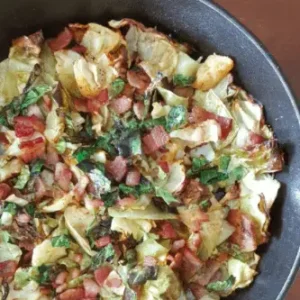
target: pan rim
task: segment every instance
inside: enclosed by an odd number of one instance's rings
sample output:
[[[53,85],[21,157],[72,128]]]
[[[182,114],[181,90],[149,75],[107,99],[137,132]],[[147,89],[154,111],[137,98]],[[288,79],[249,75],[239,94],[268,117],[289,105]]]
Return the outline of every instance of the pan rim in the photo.
[[[281,69],[281,68],[273,56],[269,51],[257,37],[245,26],[241,23],[232,15],[221,6],[209,0],[197,0],[202,3],[220,15],[228,21],[247,37],[251,42],[264,57],[272,68],[276,75],[279,79],[290,101],[297,119],[298,120],[299,130],[300,128],[300,115],[297,103],[296,102],[296,97],[290,86],[286,77]],[[275,300],[283,300],[296,277],[297,272],[300,266],[300,246],[299,244],[298,252],[296,256],[292,267],[287,278],[286,279],[279,294]]]

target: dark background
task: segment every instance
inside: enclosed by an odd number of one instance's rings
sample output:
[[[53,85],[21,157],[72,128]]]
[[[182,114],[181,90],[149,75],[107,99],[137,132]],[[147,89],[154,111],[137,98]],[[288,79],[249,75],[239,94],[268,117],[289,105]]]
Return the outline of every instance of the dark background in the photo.
[[[227,10],[251,31],[256,35],[268,50],[275,58],[291,86],[295,94],[296,98],[300,99],[300,14],[300,0],[215,0],[215,2]],[[299,274],[286,299],[287,300],[300,300],[300,276]],[[300,101],[298,100],[298,105],[300,108]]]

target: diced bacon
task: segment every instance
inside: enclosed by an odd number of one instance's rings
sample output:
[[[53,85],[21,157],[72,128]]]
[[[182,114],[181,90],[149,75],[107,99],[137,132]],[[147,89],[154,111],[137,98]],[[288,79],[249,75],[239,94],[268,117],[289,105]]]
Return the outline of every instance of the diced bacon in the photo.
[[[87,105],[87,99],[77,98],[76,97],[73,101],[75,109],[79,112],[89,112]]]
[[[60,158],[59,160],[59,155],[54,147],[53,147],[49,144],[48,143],[47,147],[46,164],[51,165],[55,165],[59,162]]]
[[[45,129],[45,125],[44,124],[39,118],[34,115],[30,116],[18,116],[14,118],[14,126],[17,138],[18,137],[26,137],[31,135],[36,131],[43,133]]]
[[[151,256],[145,256],[143,264],[145,266],[155,266],[157,263],[157,261],[155,257]]]
[[[35,138],[37,139],[26,141],[22,141],[19,146],[22,151],[21,155],[20,155],[22,159],[25,163],[28,163],[34,160],[43,156],[45,152],[45,143],[43,138],[41,137]]]
[[[81,45],[76,45],[74,46],[70,49],[80,54],[85,54],[87,50],[87,48],[85,46]]]
[[[126,85],[125,83],[125,86],[121,94],[129,98],[133,98],[133,93],[134,95],[135,88],[134,88],[127,83]]]
[[[69,28],[71,31],[75,40],[77,43],[81,43],[83,37],[89,28],[89,25],[87,24],[85,25],[77,23],[73,23],[75,24],[69,24]]]
[[[0,132],[0,143],[2,144],[9,145],[9,142],[7,138],[6,137],[5,133],[4,132]]]
[[[137,170],[132,170],[127,173],[126,180],[126,185],[131,186],[135,186],[139,184],[140,182],[141,175],[139,171]]]
[[[193,232],[198,232],[201,228],[201,223],[209,221],[208,215],[204,212],[201,211],[199,207],[190,207],[192,208],[187,208],[179,210],[179,216],[182,222]]]
[[[11,187],[8,184],[4,183],[0,183],[0,200],[2,200],[6,199],[9,195],[11,191]]]
[[[158,163],[161,168],[165,173],[169,173],[170,170],[168,162],[164,161],[161,161]]]
[[[121,97],[112,100],[110,105],[113,110],[118,114],[120,115],[130,110],[132,106],[132,99],[125,96],[121,96]]]
[[[72,173],[70,169],[68,168],[66,164],[59,162],[58,162],[55,167],[55,179],[60,187],[65,191],[69,191],[70,187],[70,183],[72,178]]]
[[[194,252],[196,253],[198,250],[201,244],[202,240],[200,233],[193,233],[190,237],[188,241],[188,245],[189,249],[190,249]]]
[[[139,102],[134,103],[133,108],[133,110],[136,116],[139,120],[143,120],[142,119],[144,115],[145,107],[143,102],[139,101]]]
[[[112,278],[106,281],[106,285],[110,288],[117,288],[121,286],[122,284],[122,280],[119,278]]]
[[[89,278],[85,278],[87,279],[84,279],[83,284],[85,292],[85,298],[96,297],[99,292],[99,288],[100,289],[97,283],[93,280]]]
[[[127,160],[121,156],[117,156],[114,160],[107,163],[106,166],[107,171],[110,173],[117,182],[121,182],[122,180],[125,176],[127,172]]]
[[[202,286],[196,283],[190,283],[188,286],[192,292],[195,298],[198,299],[202,299],[206,294],[207,296],[207,290]]]
[[[68,272],[64,271],[62,272],[60,272],[56,277],[55,282],[57,285],[61,285],[61,284],[65,283],[66,280],[68,275]]]
[[[111,243],[111,239],[110,236],[104,236],[100,238],[95,241],[95,244],[97,248],[101,248],[105,246],[106,246]]]
[[[22,224],[26,224],[30,222],[30,216],[25,213],[20,213],[22,214],[18,214],[16,218],[17,222]]]
[[[96,281],[99,286],[103,286],[103,284],[109,275],[112,270],[113,269],[109,266],[103,266],[94,271],[94,276]]]
[[[127,79],[129,84],[133,87],[137,88],[139,91],[139,93],[143,93],[147,88],[149,85],[151,81],[151,80],[147,74],[142,70],[134,71],[136,70],[130,70],[128,71],[127,72]]]
[[[188,204],[193,203],[201,199],[201,197],[206,196],[209,194],[209,190],[208,187],[202,184],[199,181],[192,179],[190,180],[189,180],[185,186],[183,191],[180,195],[180,199],[187,205],[190,205]]]
[[[194,93],[194,89],[191,87],[180,87],[178,86],[174,88],[173,92],[179,96],[187,98],[192,97]]]
[[[180,269],[183,261],[183,254],[181,252],[177,252],[179,253],[176,253],[174,257],[171,255],[170,254],[166,257],[167,261],[168,261],[172,262],[170,263],[170,267],[174,270],[175,269]]]
[[[155,126],[151,131],[151,132],[142,138],[145,148],[145,153],[148,154],[152,153],[156,151],[161,147],[168,143],[169,139],[169,136],[162,126]]]
[[[21,240],[18,242],[18,246],[21,248],[23,248],[28,251],[32,251],[33,250],[35,246],[31,239],[27,239],[29,240]]]
[[[174,253],[178,252],[180,249],[184,248],[184,247],[186,243],[184,239],[179,239],[181,240],[175,240],[172,245],[171,252]]]
[[[266,141],[266,139],[262,136],[258,134],[251,131],[250,130],[249,137],[248,146],[254,146],[259,145]]]
[[[235,227],[235,232],[231,235],[229,240],[233,243],[239,245],[241,249],[248,252],[253,251],[257,248],[257,244],[255,230],[255,226],[254,222],[250,219],[251,218],[241,211],[236,209],[230,211],[227,218],[227,219],[230,224]]]
[[[180,270],[182,277],[182,278],[185,282],[189,282],[189,281],[202,267],[204,263],[189,249],[188,248],[184,248],[183,252],[182,267]]]
[[[198,106],[194,106],[190,115],[189,120],[190,123],[200,123],[209,120],[214,120],[219,123],[219,124],[221,128],[221,139],[226,139],[232,128],[232,120],[233,119],[220,116],[219,116],[204,109]]]
[[[158,232],[158,235],[165,239],[173,239],[177,238],[177,234],[173,227],[171,223],[167,221],[165,221],[161,224],[160,229]]]
[[[53,52],[63,49],[69,45],[73,38],[71,31],[67,28],[66,28],[61,32],[59,33],[57,37],[49,41],[48,40],[48,45]]]
[[[136,199],[132,196],[130,197],[126,197],[119,200],[118,200],[117,204],[121,207],[123,207],[123,208],[132,206],[136,201]]]
[[[69,289],[60,294],[58,297],[59,300],[82,300],[84,298],[85,294],[85,292],[83,288],[72,288],[74,289]]]
[[[15,272],[17,268],[17,264],[16,262],[11,260],[6,260],[8,261],[0,262],[0,278],[6,279],[14,275]]]
[[[98,113],[101,107],[102,106],[107,103],[108,103],[108,91],[107,89],[103,89],[99,94],[99,95],[93,98],[91,98],[87,99],[87,108],[89,112],[94,113]]]
[[[35,198],[38,200],[42,199],[46,194],[47,190],[45,185],[43,181],[39,175],[35,180],[34,186],[35,188]]]

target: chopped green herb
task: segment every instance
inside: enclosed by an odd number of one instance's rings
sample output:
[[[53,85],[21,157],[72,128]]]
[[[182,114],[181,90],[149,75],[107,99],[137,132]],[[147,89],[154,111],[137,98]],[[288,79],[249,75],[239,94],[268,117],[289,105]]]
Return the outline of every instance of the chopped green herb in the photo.
[[[128,186],[124,184],[120,184],[119,186],[119,190],[126,195],[130,195],[139,196],[143,194],[148,194],[153,192],[154,190],[154,189],[151,184],[140,184],[134,187]]]
[[[65,120],[67,128],[72,131],[75,129],[74,126],[72,118],[70,114],[71,113],[66,113],[65,116]]]
[[[179,106],[172,107],[167,117],[166,124],[166,128],[169,132],[178,128],[182,125],[187,121],[187,111],[185,107],[181,105],[177,105]]]
[[[192,161],[192,165],[191,169],[187,172],[187,176],[194,176],[198,174],[204,166],[205,166],[209,163],[207,159],[203,156],[202,156],[198,158],[193,158]]]
[[[32,217],[34,217],[35,213],[35,205],[32,203],[30,203],[26,205],[25,208],[26,212]]]
[[[150,129],[156,126],[162,125],[160,126],[166,127],[167,121],[165,117],[159,117],[161,118],[153,119],[148,119],[144,121],[140,124],[140,127],[143,129]]]
[[[43,95],[50,91],[51,91],[51,87],[44,85],[40,85],[33,88],[26,93],[24,98],[21,104],[21,108],[22,110],[26,108],[32,104],[36,103]]]
[[[85,120],[84,128],[86,133],[88,137],[92,138],[93,137],[93,133],[92,126],[93,126],[90,116],[87,116]]]
[[[49,282],[50,282],[50,276],[51,266],[43,265],[42,265],[38,267],[39,275],[37,280],[39,284],[45,284]]]
[[[16,216],[17,209],[17,205],[14,203],[10,202],[6,202],[4,208],[4,210],[2,211],[7,212],[14,216],[15,214]]]
[[[201,201],[199,205],[202,210],[205,211],[210,207],[210,201],[208,200],[205,200]]]
[[[9,124],[8,123],[6,119],[6,116],[4,114],[0,113],[0,125],[7,127],[8,127]]]
[[[101,198],[104,202],[105,207],[109,207],[113,206],[116,202],[118,198],[119,194],[117,190],[116,191],[110,192],[107,193],[102,195]]]
[[[112,82],[111,87],[111,91],[110,89],[111,95],[112,99],[113,98],[120,94],[124,89],[125,85],[124,79],[123,81],[121,78],[117,78],[116,80]]]
[[[220,172],[227,173],[227,171],[231,158],[231,157],[227,155],[223,155],[220,157],[219,164],[219,168]]]
[[[210,283],[206,286],[209,291],[222,292],[228,291],[234,284],[236,279],[235,278],[235,277],[231,275],[228,279],[224,281],[220,281],[212,282]]]
[[[107,261],[109,261],[114,257],[115,253],[115,252],[114,248],[112,244],[108,244],[108,245],[100,249],[97,254],[92,257],[92,261],[91,265],[92,269],[96,269],[97,268]]]
[[[212,168],[208,169],[201,170],[199,177],[201,183],[206,184],[212,184],[228,179],[228,175],[220,172],[218,172],[217,168]]]
[[[138,266],[130,271],[129,274],[128,279],[128,283],[132,286],[136,286],[144,284],[149,280],[155,280],[157,277],[158,271],[158,267],[156,266],[147,266],[141,267],[143,266]]]
[[[0,233],[0,242],[4,243],[8,243],[9,241],[11,236],[8,231],[1,230]]]
[[[15,183],[14,188],[19,189],[23,189],[26,185],[30,177],[30,171],[28,165],[26,165],[22,167],[21,172],[18,177],[17,180],[16,185]]]
[[[239,166],[237,167],[231,171],[229,175],[232,180],[237,181],[241,180],[246,174],[246,171],[244,167],[243,166]]]
[[[31,166],[31,175],[39,175],[37,174],[41,173],[42,167],[43,169],[44,163],[45,163],[43,159],[37,159]]]
[[[95,143],[94,146],[95,148],[99,148],[107,152],[111,155],[116,155],[116,151],[113,145],[111,145],[111,139],[112,139],[111,135],[107,134],[104,135],[99,137]]]
[[[96,151],[95,147],[91,146],[93,147],[81,147],[76,150],[73,155],[76,159],[78,163],[79,163],[90,158],[91,155]]]
[[[165,189],[163,188],[155,188],[156,195],[157,197],[161,197],[165,202],[165,203],[169,205],[175,203],[179,203],[179,200],[175,198],[172,194]]]
[[[52,237],[51,242],[52,247],[61,247],[70,248],[70,241],[68,236],[64,234],[62,235],[60,235]]]
[[[177,74],[173,76],[173,82],[175,86],[182,86],[182,87],[190,85],[195,81],[195,77],[193,76],[186,76],[182,74]]]
[[[56,143],[55,147],[57,151],[61,154],[63,154],[66,150],[66,142],[64,138],[62,138]]]

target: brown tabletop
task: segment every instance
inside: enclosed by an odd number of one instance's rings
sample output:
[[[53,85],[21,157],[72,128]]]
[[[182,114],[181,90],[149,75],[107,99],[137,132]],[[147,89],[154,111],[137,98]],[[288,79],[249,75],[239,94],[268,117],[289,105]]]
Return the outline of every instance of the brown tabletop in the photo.
[[[299,14],[300,8],[300,0],[215,0],[215,2],[225,8],[258,37],[276,59],[297,97],[300,101],[300,18]],[[300,300],[300,275],[299,275],[285,300]]]

